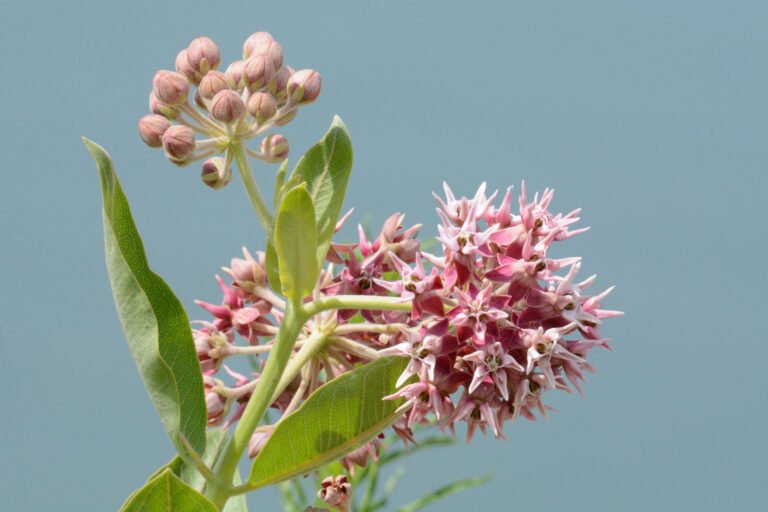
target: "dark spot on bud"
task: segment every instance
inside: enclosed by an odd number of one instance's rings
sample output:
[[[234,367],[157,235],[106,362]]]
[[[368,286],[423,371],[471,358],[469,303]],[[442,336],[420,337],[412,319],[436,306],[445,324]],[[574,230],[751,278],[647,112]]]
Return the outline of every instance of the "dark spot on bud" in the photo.
[[[575,305],[573,302],[569,302],[564,308],[566,310],[571,310],[575,309]]]

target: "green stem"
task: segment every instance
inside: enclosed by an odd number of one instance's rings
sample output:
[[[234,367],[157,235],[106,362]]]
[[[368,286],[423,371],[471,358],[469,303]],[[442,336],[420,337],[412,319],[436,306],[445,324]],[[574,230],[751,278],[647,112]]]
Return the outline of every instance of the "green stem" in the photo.
[[[249,198],[256,213],[269,240],[272,236],[274,221],[271,213],[261,194],[259,187],[253,176],[243,145],[239,142],[232,142],[231,149],[233,154],[242,180]]]
[[[232,481],[240,459],[247,447],[249,441],[259,422],[272,401],[273,396],[284,372],[295,342],[302,327],[309,316],[299,304],[289,303],[287,308],[272,350],[252,395],[236,427],[232,437],[216,463],[214,470],[216,481],[209,485],[205,494],[221,510],[232,493]]]
[[[339,295],[319,298],[305,305],[304,310],[311,316],[330,309],[357,309],[380,310],[393,310],[410,312],[413,304],[398,297],[372,296],[346,295]]]

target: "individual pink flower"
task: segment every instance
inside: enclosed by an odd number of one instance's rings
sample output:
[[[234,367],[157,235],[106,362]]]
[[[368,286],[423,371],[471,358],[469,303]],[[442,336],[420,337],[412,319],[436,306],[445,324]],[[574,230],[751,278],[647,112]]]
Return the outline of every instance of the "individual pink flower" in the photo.
[[[504,399],[509,400],[509,392],[507,380],[507,368],[521,372],[525,370],[515,359],[515,358],[507,353],[499,342],[495,342],[463,357],[464,360],[475,364],[475,369],[472,381],[468,389],[469,394],[474,392],[479,385],[490,380],[494,383]]]

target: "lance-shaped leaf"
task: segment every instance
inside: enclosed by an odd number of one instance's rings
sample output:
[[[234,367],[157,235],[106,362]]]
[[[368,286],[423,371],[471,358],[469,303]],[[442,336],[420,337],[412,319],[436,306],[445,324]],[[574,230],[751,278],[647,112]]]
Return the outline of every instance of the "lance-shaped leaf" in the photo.
[[[248,482],[249,487],[256,488],[275,483],[303,474],[329,463],[349,453],[374,437],[403,414],[397,411],[403,400],[382,400],[396,391],[395,383],[407,364],[408,358],[386,357],[357,368],[334,379],[317,390],[292,414],[280,422],[270,438],[254,460]]]
[[[119,317],[132,355],[164,427],[178,451],[182,451],[181,435],[185,438],[190,446],[199,453],[205,452],[206,410],[201,372],[195,349],[188,318],[181,304],[170,288],[148,265],[142,242],[132,217],[128,203],[113,168],[108,154],[98,145],[86,139],[85,144],[96,162],[100,178],[103,200],[103,217],[107,268]]]
[[[317,225],[317,258],[321,267],[325,260],[342,207],[353,163],[353,154],[351,141],[346,127],[339,117],[335,116],[330,128],[322,139],[308,150],[297,163],[292,176],[298,176],[306,183],[314,206]]]
[[[314,288],[320,271],[320,267],[316,258],[317,238],[313,203],[304,183],[286,194],[280,206],[275,225],[274,239],[275,253],[279,262],[279,277],[283,294],[295,301],[299,300],[311,293]]]
[[[120,512],[218,512],[214,504],[197,491],[193,489],[176,476],[171,469],[167,468],[143,487],[132,494],[121,508]]]

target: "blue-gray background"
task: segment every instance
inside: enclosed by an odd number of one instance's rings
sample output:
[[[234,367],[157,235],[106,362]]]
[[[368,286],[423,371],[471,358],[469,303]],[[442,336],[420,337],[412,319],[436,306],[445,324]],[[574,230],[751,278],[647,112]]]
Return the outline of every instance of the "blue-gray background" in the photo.
[[[508,443],[479,438],[473,444],[424,452],[408,460],[398,500],[401,504],[448,480],[494,471],[496,480],[484,487],[461,494],[431,510],[502,509],[633,511],[753,509],[768,500],[766,384],[766,234],[764,191],[768,183],[768,4],[761,1],[577,1],[548,2],[243,2],[0,2],[2,184],[0,188],[0,493],[3,511],[116,510],[127,495],[172,454],[123,341],[104,270],[99,193],[95,170],[79,139],[85,134],[110,149],[155,269],[167,279],[196,318],[193,299],[218,297],[212,275],[246,244],[257,250],[262,236],[238,183],[216,194],[200,184],[196,168],[177,169],[140,142],[136,130],[155,69],[172,67],[176,52],[202,33],[218,41],[226,62],[238,57],[242,40],[254,30],[269,30],[283,44],[288,64],[317,68],[325,78],[323,96],[286,129],[295,158],[323,133],[335,112],[343,116],[353,136],[357,156],[347,204],[379,224],[391,211],[404,211],[432,237],[436,221],[430,192],[447,179],[458,193],[471,194],[482,179],[496,189],[526,179],[531,188],[556,187],[555,209],[584,208],[583,223],[593,230],[559,247],[562,254],[583,255],[585,273],[599,273],[598,287],[619,285],[605,305],[628,311],[626,317],[608,322],[604,333],[615,340],[616,352],[594,354],[599,372],[586,387],[587,398],[564,395],[549,400],[560,410],[545,421],[507,427]],[[274,493],[253,495],[253,510],[278,510]],[[259,167],[263,181],[274,168]]]

